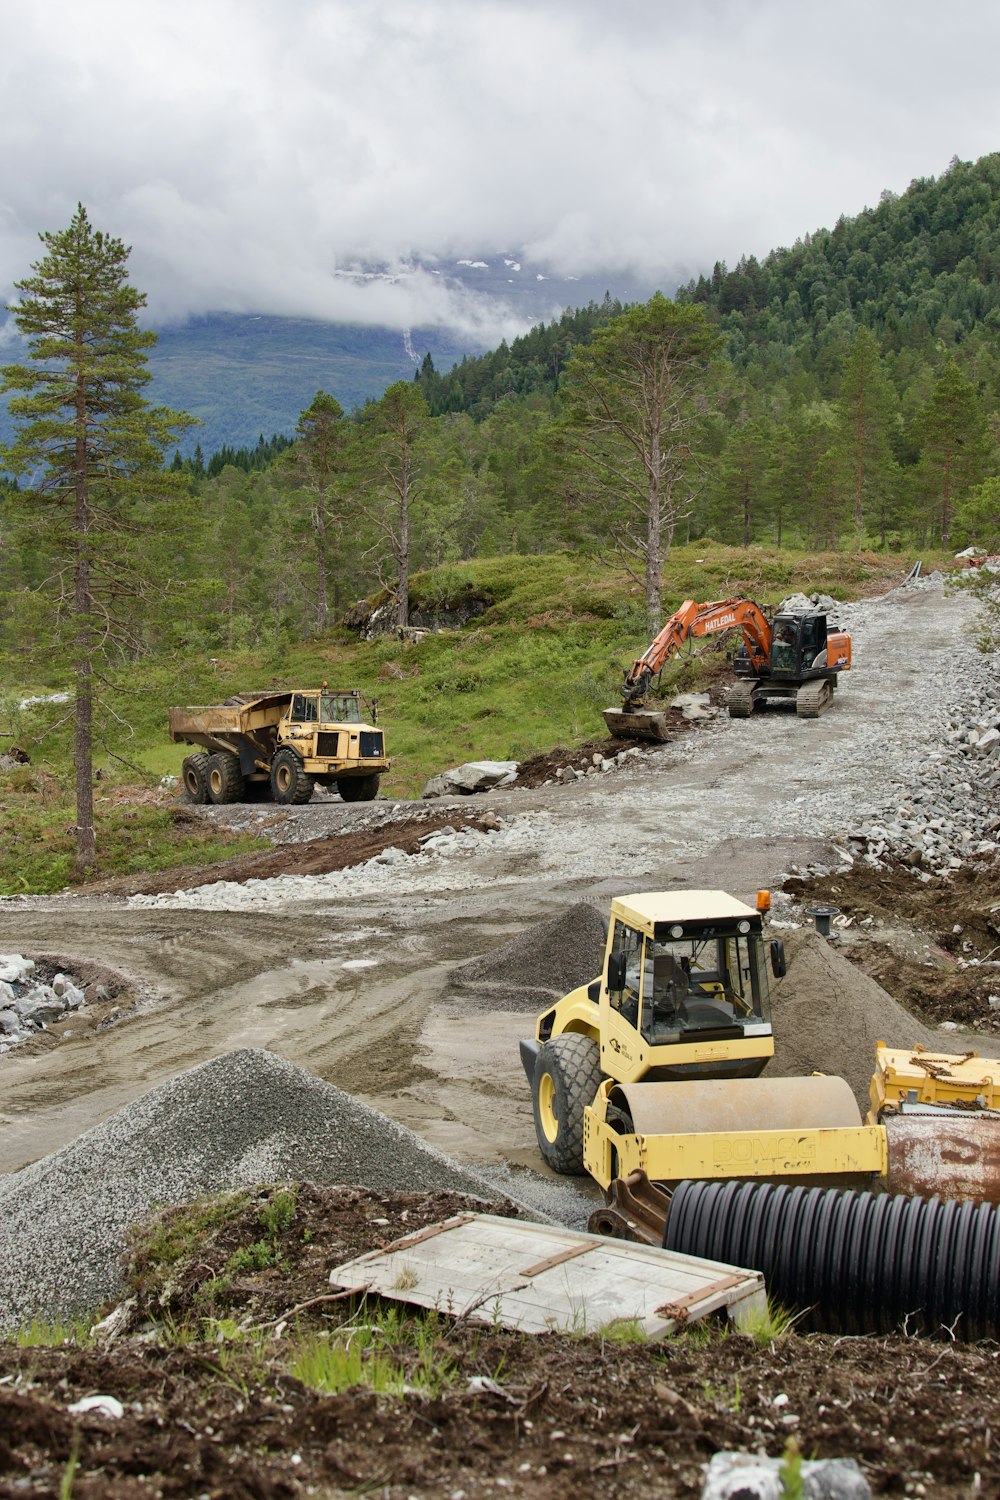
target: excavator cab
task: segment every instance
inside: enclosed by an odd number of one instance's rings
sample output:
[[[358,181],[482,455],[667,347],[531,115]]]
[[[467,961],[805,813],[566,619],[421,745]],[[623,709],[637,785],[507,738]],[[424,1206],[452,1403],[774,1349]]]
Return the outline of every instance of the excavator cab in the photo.
[[[797,614],[778,614],[773,621],[770,657],[770,672],[772,676],[785,676],[802,682],[812,671],[825,669],[827,657],[827,616],[821,613]]]

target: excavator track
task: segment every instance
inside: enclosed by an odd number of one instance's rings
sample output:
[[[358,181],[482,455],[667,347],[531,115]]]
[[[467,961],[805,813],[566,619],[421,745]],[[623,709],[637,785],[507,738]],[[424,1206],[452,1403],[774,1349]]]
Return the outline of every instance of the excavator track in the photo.
[[[829,707],[833,697],[833,684],[824,678],[803,683],[796,695],[796,712],[799,717],[813,719],[817,718]]]
[[[727,697],[727,702],[730,718],[745,718],[750,716],[754,707],[754,684],[750,682],[738,682],[730,688]]]

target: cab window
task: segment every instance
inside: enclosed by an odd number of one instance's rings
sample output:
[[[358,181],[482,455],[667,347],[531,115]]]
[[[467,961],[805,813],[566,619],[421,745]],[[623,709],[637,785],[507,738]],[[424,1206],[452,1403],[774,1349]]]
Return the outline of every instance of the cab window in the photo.
[[[317,701],[315,696],[303,694],[294,694],[292,701],[291,717],[294,722],[308,723],[317,721]]]
[[[622,977],[621,988],[609,988],[609,998],[612,1009],[618,1011],[629,1024],[635,1027],[638,1023],[639,1003],[644,951],[644,935],[620,922],[616,922],[612,952],[615,957],[621,960],[619,967]]]
[[[327,723],[361,723],[361,710],[359,701],[355,696],[348,694],[322,693],[322,720]]]

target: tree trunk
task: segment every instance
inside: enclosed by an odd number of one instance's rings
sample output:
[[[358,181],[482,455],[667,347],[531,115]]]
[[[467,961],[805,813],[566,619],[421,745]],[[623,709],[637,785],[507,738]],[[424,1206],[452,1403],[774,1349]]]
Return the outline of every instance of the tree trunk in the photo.
[[[316,540],[317,572],[317,603],[316,618],[317,630],[321,633],[326,630],[329,616],[328,593],[328,542],[325,511],[326,497],[325,487],[320,486],[313,517]]]
[[[659,433],[653,433],[650,453],[648,495],[645,583],[648,640],[653,641],[661,627],[661,588],[662,558],[660,464]]]
[[[408,625],[409,607],[409,511],[410,461],[408,449],[404,451],[400,473],[399,496],[397,571],[397,625],[403,629]]]
[[[74,750],[76,801],[76,870],[84,874],[96,861],[96,840],[93,803],[92,727],[93,716],[92,602],[90,580],[89,533],[90,515],[87,496],[86,447],[82,391],[78,392],[77,405],[78,424],[76,446],[75,510],[76,554],[74,601],[76,620],[76,688]]]

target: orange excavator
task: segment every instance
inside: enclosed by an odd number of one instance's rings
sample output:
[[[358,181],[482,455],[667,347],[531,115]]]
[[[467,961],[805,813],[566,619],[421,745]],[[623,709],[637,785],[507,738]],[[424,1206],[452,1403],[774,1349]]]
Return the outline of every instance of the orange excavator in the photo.
[[[830,704],[839,674],[851,667],[851,637],[829,622],[821,610],[777,612],[773,617],[751,599],[737,597],[707,603],[685,600],[642,655],[625,673],[622,688],[623,708],[605,710],[604,720],[612,737],[663,740],[669,736],[665,715],[644,707],[655,677],[687,641],[738,629],[744,638],[732,661],[737,680],[728,693],[730,717],[748,717],[758,703],[768,698],[794,698],[798,717],[817,718]]]

